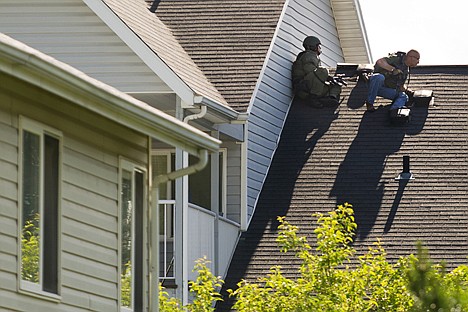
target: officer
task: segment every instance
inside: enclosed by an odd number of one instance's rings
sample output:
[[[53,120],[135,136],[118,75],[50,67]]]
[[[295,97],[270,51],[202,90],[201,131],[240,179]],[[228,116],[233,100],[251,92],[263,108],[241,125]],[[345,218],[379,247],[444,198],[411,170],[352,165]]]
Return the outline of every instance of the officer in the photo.
[[[402,52],[391,54],[387,57],[382,58],[377,61],[374,67],[374,74],[370,77],[366,102],[366,107],[368,112],[372,112],[375,111],[374,104],[376,97],[379,96],[393,101],[390,110],[394,110],[405,107],[405,106],[409,99],[407,93],[412,92],[405,88],[404,84],[409,74],[410,68],[417,66],[420,58],[420,53],[413,49],[406,53]]]
[[[314,99],[329,99],[328,104],[338,104],[338,99],[340,98],[341,88],[339,84],[334,83],[330,76],[327,68],[321,67],[321,62],[319,57],[321,53],[321,42],[316,36],[307,36],[302,43],[305,50],[299,53],[293,64],[292,73],[292,78],[294,91],[297,97],[304,100],[311,100],[319,107],[323,106],[322,101],[314,101]]]

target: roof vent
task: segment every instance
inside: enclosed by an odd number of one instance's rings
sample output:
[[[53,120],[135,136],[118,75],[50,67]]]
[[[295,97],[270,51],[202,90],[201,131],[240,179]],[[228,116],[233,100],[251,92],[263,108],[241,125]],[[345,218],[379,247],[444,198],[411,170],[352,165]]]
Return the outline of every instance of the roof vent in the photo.
[[[410,170],[410,156],[406,156],[408,155],[404,156],[403,157],[403,171],[394,179],[397,180],[412,180],[414,179],[413,175]]]
[[[427,107],[434,104],[434,98],[433,91],[431,90],[415,90],[409,100],[407,104],[407,106],[412,106],[412,105],[416,106]]]

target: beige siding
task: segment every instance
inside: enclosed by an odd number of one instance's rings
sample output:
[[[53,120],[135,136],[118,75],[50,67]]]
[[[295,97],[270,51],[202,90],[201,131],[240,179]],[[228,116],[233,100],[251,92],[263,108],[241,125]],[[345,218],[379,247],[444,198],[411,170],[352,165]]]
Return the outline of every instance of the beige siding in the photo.
[[[9,115],[0,111],[0,185],[0,261],[0,302],[3,302],[2,294],[9,294],[16,291],[16,275],[17,265],[16,261],[17,249],[17,158],[17,131],[11,124],[11,119]],[[7,97],[0,94],[0,104],[8,101]]]
[[[117,311],[118,281],[118,187],[119,177],[118,173],[119,155],[146,166],[148,143],[147,138],[116,124],[103,120],[60,99],[37,90],[29,88],[19,81],[0,75],[0,151],[0,247],[0,309],[27,311]],[[18,196],[18,121],[20,114],[62,132],[63,151],[62,156],[61,207],[61,302],[58,304],[17,292]]]
[[[90,76],[115,87],[124,92],[154,92],[161,91],[170,92],[169,88],[134,54],[110,29],[107,25],[100,20],[81,0],[34,0],[30,1],[0,0],[0,28],[2,32],[22,42],[72,66],[84,72]]]
[[[227,216],[224,216],[231,220],[240,223],[241,221],[241,200],[240,202],[241,194],[241,145],[234,142],[225,142],[222,147],[227,147],[227,189],[226,193]]]

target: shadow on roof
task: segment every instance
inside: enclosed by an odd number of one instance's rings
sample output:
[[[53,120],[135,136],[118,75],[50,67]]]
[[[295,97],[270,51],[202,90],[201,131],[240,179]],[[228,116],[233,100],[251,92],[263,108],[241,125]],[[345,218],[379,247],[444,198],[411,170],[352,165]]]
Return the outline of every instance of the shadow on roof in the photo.
[[[336,197],[336,204],[351,203],[354,207],[359,239],[365,239],[374,225],[377,216],[382,203],[385,185],[390,182],[388,177],[382,177],[387,159],[390,155],[398,152],[406,135],[416,135],[423,129],[428,113],[428,107],[412,107],[412,120],[408,125],[400,126],[390,125],[388,118],[388,106],[381,106],[373,113],[365,113],[359,126],[358,132],[350,146],[345,157],[338,170],[330,196]],[[402,196],[405,185],[401,185],[393,206],[386,229],[391,228],[391,215],[396,213],[398,206],[398,196]],[[348,107],[352,108],[357,102],[352,90],[348,102]],[[356,88],[363,88],[357,84]],[[359,95],[363,92],[355,92]],[[391,177],[392,182],[395,177]]]

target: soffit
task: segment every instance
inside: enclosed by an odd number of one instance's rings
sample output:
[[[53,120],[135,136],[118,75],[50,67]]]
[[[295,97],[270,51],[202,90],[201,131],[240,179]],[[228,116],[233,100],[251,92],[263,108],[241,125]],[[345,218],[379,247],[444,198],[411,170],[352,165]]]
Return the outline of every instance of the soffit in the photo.
[[[341,46],[346,63],[370,63],[370,50],[359,4],[357,0],[331,0],[332,9],[334,14],[337,29]]]

